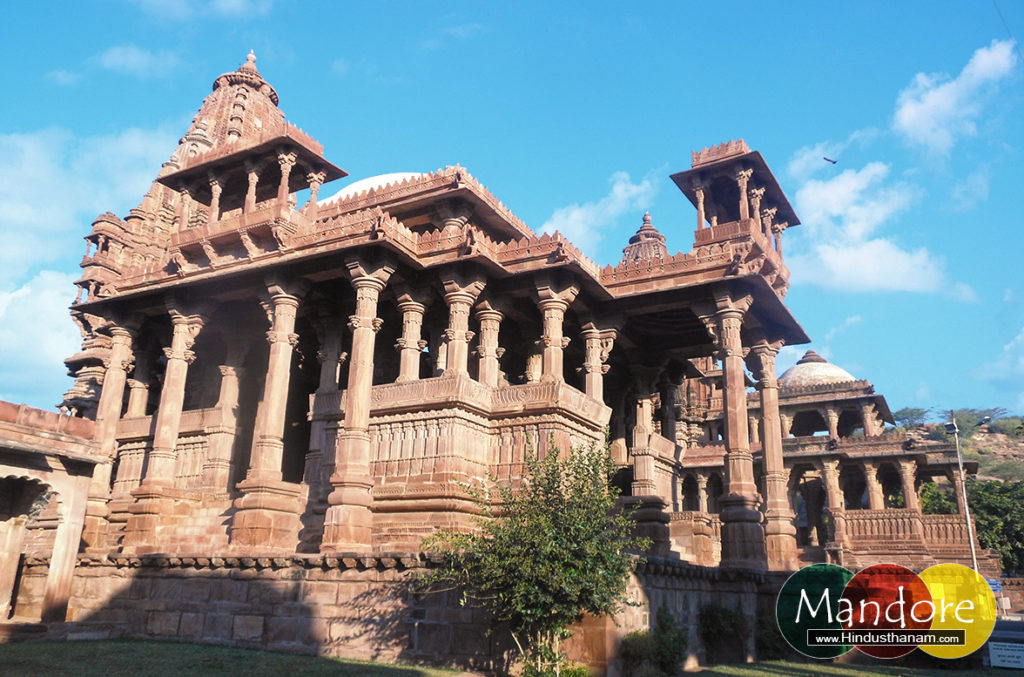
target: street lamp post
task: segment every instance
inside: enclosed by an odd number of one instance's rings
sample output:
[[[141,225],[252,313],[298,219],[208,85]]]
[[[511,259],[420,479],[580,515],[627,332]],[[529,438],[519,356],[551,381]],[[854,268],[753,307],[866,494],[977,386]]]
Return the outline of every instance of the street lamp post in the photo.
[[[975,542],[972,523],[969,510],[966,480],[961,449],[958,426],[955,417],[955,412],[950,410],[950,422],[945,424],[946,434],[954,434],[958,465],[961,482],[962,501],[964,506],[964,514],[971,553],[973,568],[979,574]],[[974,427],[984,426],[992,417],[985,416]]]

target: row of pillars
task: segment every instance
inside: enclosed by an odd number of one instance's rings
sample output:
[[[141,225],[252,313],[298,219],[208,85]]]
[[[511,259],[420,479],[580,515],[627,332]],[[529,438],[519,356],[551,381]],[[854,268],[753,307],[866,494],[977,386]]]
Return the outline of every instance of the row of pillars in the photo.
[[[749,185],[754,170],[740,168],[732,175],[736,182],[739,194],[738,210],[740,221],[752,218],[765,237],[773,238],[775,249],[782,255],[782,234],[788,227],[788,222],[784,221],[775,222],[777,207],[760,208],[766,188]],[[709,223],[712,228],[718,226],[718,216],[714,209],[708,215],[706,205],[713,204],[710,183],[698,178],[694,180],[693,186],[697,202],[697,230],[703,230]]]
[[[285,204],[290,194],[289,185],[291,174],[298,160],[296,152],[278,151],[276,158],[281,172],[276,198],[278,204]],[[316,218],[317,196],[320,188],[326,180],[326,172],[309,171],[306,176],[310,193],[308,201],[300,210],[311,218]],[[260,177],[261,165],[249,161],[246,165],[248,186],[243,206],[243,214],[255,211],[257,188]],[[211,201],[208,212],[208,221],[212,223],[220,220],[220,203],[224,185],[224,178],[210,171],[207,176],[211,192]],[[182,186],[179,191],[180,197],[178,218],[180,231],[188,228],[192,201],[190,187]]]
[[[265,308],[270,321],[268,366],[254,432],[248,474],[237,486],[241,494],[230,532],[232,543],[294,550],[300,504],[299,486],[282,481],[283,437],[292,352],[298,338],[295,332],[296,314],[308,282],[268,280]],[[344,426],[338,433],[329,462],[333,467],[323,543],[324,551],[366,548],[371,544],[369,419],[376,333],[383,323],[376,317],[379,298],[396,268],[392,263],[350,258],[345,267],[356,294],[355,308],[347,323],[352,332]],[[177,444],[189,365],[194,361],[193,345],[213,309],[197,307],[187,308],[168,300],[173,330],[159,406],[155,416],[152,446],[142,483],[130,494],[136,499],[126,526],[125,547],[141,551],[156,544],[166,496],[173,492]],[[451,274],[444,279],[444,298],[449,308],[449,323],[439,359],[445,376],[468,375],[469,344],[474,335],[468,328],[472,310],[480,326],[478,378],[485,384],[497,387],[500,375],[498,338],[503,314],[489,302],[476,303],[486,284],[481,277]],[[99,547],[105,522],[111,463],[117,452],[116,431],[124,391],[132,365],[132,343],[139,321],[111,327],[111,350],[99,405],[96,434],[107,462],[94,474],[87,520],[86,543]],[[562,330],[565,313],[578,293],[577,287],[538,281],[538,304],[543,316],[541,380],[562,380],[563,351],[568,341]],[[400,354],[399,382],[418,380],[425,298],[407,285],[397,285],[396,294],[403,317],[403,333],[396,346]],[[586,394],[595,399],[603,399],[603,377],[615,332],[588,323],[582,331],[587,354],[583,366]],[[323,332],[320,390],[337,391],[341,344],[339,331],[327,330]],[[131,387],[127,416],[145,412],[146,388]],[[224,365],[222,387],[233,382],[237,401],[237,365]],[[135,471],[124,463],[123,473]],[[220,397],[232,401],[231,392]]]

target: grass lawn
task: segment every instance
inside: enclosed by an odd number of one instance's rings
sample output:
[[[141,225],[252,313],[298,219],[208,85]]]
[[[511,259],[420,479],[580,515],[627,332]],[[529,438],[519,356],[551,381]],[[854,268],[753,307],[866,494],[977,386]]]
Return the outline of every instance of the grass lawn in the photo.
[[[248,677],[297,677],[301,676],[346,677],[453,677],[458,671],[256,651],[214,646],[148,641],[113,640],[109,641],[37,642],[0,645],[0,675],[7,677],[121,677],[181,677],[185,675],[198,675],[205,677],[244,675]]]
[[[962,677],[978,674],[1013,677],[1020,677],[1021,671],[1003,669],[965,670],[916,668],[888,665],[880,661],[876,664],[867,665],[834,664],[826,662],[805,663],[782,661],[770,661],[752,664],[726,665],[707,668],[695,674],[707,676],[738,677],[808,677],[822,675],[841,677],[867,677],[871,675],[884,675],[912,677]]]

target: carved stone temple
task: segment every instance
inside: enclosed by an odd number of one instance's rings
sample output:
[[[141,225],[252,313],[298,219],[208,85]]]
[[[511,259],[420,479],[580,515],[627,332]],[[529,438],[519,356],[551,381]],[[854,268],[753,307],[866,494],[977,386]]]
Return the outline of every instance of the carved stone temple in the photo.
[[[624,503],[637,505],[638,530],[654,539],[648,563],[631,584],[647,607],[627,609],[622,627],[585,622],[580,636],[616,636],[648,622],[653,606],[669,602],[691,620],[701,600],[713,599],[754,615],[760,591],[781,573],[815,561],[857,566],[890,561],[920,569],[938,561],[971,562],[963,515],[922,515],[917,492],[926,481],[960,488],[954,447],[895,434],[887,403],[871,386],[810,352],[778,379],[774,363],[781,347],[810,341],[785,304],[790,275],[783,258],[785,232],[801,223],[763,157],[740,140],[702,149],[671,179],[697,214],[690,224],[661,224],[645,213],[617,265],[597,266],[562,235],[537,235],[464,168],[364,179],[338,192],[326,184],[346,176],[311,136],[285,120],[276,91],[259,73],[252,54],[240,68],[217,77],[188,130],[139,204],[126,215],[101,214],[91,227],[71,315],[82,332],[82,350],[65,361],[74,381],[57,415],[0,404],[0,610],[17,619],[69,619],[59,632],[171,638],[346,655],[478,664],[497,650],[480,615],[439,600],[404,598],[394,592],[410,570],[429,565],[420,541],[438,528],[474,529],[480,510],[467,484],[516,479],[525,453],[604,443],[608,429]],[[614,651],[614,640],[585,642],[591,664],[602,665]],[[690,241],[691,250],[670,255],[665,236]],[[367,618],[393,613],[394,625],[367,622]]]

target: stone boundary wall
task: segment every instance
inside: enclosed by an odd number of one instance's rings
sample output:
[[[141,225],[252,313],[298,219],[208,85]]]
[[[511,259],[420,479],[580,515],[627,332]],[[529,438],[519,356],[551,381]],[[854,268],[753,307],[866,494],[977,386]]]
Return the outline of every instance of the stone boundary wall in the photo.
[[[1003,595],[1010,599],[1010,610],[1015,613],[1024,613],[1024,578],[1002,578],[1001,580],[1003,591]]]
[[[73,583],[67,624],[51,624],[46,634],[35,638],[60,639],[139,638],[216,644],[247,648],[375,660],[452,665],[475,670],[499,670],[504,667],[512,642],[500,631],[487,635],[491,618],[481,609],[461,606],[458,591],[415,596],[408,589],[409,578],[433,564],[426,556],[408,553],[372,556],[353,553],[336,556],[319,555],[194,557],[142,556],[79,557]],[[707,662],[696,629],[701,605],[712,602],[738,610],[754,628],[760,594],[768,577],[762,572],[704,567],[651,557],[637,566],[628,587],[632,603],[614,618],[585,618],[564,646],[571,657],[615,677],[621,673],[614,659],[621,638],[631,631],[652,629],[658,609],[667,604],[681,626],[690,628],[688,667]],[[48,565],[46,557],[29,557],[26,564],[17,598],[17,616],[31,616],[41,605]],[[753,632],[740,652],[753,655]]]

